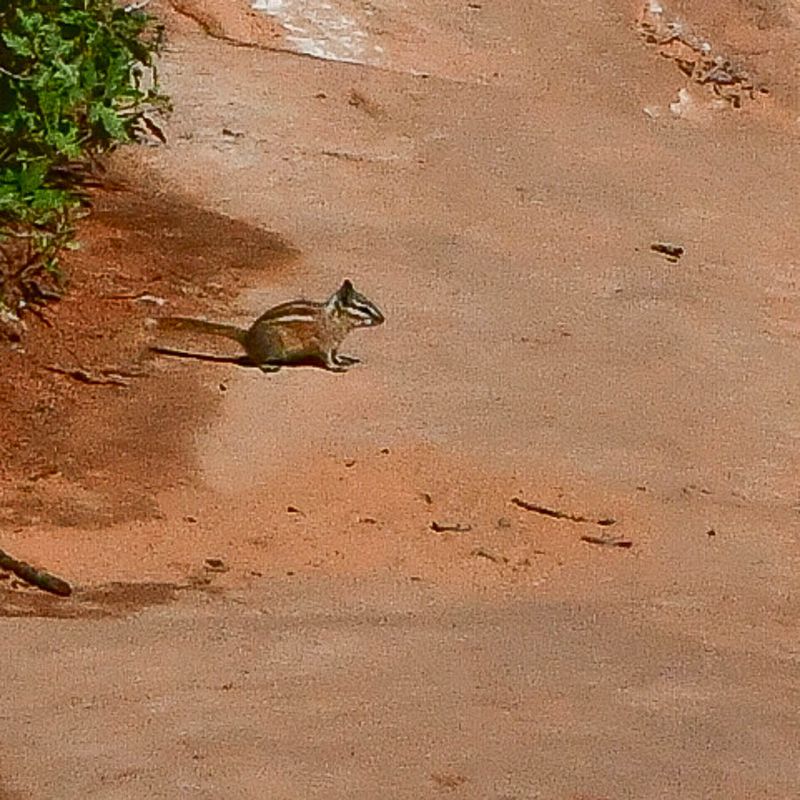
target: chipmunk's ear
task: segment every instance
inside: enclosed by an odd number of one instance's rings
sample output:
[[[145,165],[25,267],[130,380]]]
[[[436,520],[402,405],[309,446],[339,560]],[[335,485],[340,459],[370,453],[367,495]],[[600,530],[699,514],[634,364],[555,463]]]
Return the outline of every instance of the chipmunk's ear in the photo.
[[[343,304],[347,304],[352,296],[353,291],[354,291],[352,283],[346,279],[339,288],[338,290],[331,295],[327,303],[327,307],[331,310],[335,309]]]

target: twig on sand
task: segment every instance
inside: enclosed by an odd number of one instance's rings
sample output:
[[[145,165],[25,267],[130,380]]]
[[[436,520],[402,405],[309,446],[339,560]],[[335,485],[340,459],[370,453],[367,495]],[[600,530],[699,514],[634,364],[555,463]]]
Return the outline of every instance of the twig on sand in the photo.
[[[433,520],[430,524],[430,529],[437,533],[449,532],[462,533],[470,532],[472,529],[472,525],[457,523],[440,523]]]
[[[25,562],[19,561],[0,549],[0,568],[8,570],[16,575],[24,581],[45,591],[64,597],[69,596],[72,591],[71,586],[65,581],[43,570],[38,569]]]
[[[633,546],[633,541],[622,537],[610,537],[586,535],[582,535],[580,540],[588,543],[603,546],[607,546],[628,549]]]
[[[499,556],[488,550],[482,547],[472,549],[471,555],[489,560],[494,563],[508,563],[509,559],[503,556]]]
[[[616,520],[610,517],[606,517],[598,518],[585,516],[547,507],[536,503],[531,503],[518,497],[513,497],[511,502],[522,509],[536,513],[556,519],[567,520],[573,522],[594,524],[602,527],[606,527],[615,524]]]
[[[129,382],[126,378],[140,377],[145,374],[143,370],[126,368],[112,367],[102,368],[96,371],[89,370],[81,367],[73,368],[68,368],[55,364],[44,367],[49,371],[69,377],[79,382],[91,385],[105,385],[128,386]]]
[[[684,247],[678,244],[667,242],[657,242],[650,245],[651,251],[665,256],[671,263],[676,263],[684,253]]]

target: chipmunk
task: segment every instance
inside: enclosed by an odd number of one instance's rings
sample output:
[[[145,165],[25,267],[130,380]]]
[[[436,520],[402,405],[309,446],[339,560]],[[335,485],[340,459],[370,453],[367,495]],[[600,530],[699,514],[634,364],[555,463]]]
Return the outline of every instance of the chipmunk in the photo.
[[[381,325],[385,317],[375,304],[355,290],[350,280],[345,280],[337,291],[325,303],[300,300],[284,303],[269,309],[246,329],[232,325],[185,317],[163,317],[158,320],[158,328],[189,330],[231,338],[243,346],[250,361],[264,372],[274,372],[284,365],[310,360],[318,360],[329,370],[343,372],[360,360],[351,356],[339,355],[338,348],[353,328]]]

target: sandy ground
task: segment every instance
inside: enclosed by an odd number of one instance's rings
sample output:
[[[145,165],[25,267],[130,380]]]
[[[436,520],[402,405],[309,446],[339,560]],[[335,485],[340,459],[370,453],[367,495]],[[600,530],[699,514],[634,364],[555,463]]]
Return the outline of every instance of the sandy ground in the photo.
[[[800,299],[798,286],[797,9],[793,4],[679,3],[664,9],[752,83],[738,107],[683,70],[675,43],[648,43],[637,26],[643,7],[629,3],[349,3],[346,49],[368,63],[348,64],[284,52],[299,41],[215,3],[158,5],[170,32],[162,75],[175,104],[166,146],[121,153],[112,168],[119,190],[102,194],[73,265],[74,293],[53,312],[56,329],[33,325],[24,352],[4,356],[3,549],[71,579],[78,591],[66,602],[11,585],[1,597],[5,638],[0,798],[421,798],[790,798],[800,785],[798,650],[798,418]],[[365,362],[344,376],[302,367],[267,376],[232,364],[144,355],[153,337],[145,318],[175,311],[243,322],[271,304],[299,296],[323,298],[346,276],[386,311],[386,326],[354,334],[347,348]],[[43,369],[71,358],[70,365],[136,365],[144,373],[124,386],[86,386]],[[235,346],[181,337],[166,342],[195,352],[236,355]],[[677,263],[649,250],[663,240],[685,247]],[[573,516],[561,520],[523,507],[514,498]]]

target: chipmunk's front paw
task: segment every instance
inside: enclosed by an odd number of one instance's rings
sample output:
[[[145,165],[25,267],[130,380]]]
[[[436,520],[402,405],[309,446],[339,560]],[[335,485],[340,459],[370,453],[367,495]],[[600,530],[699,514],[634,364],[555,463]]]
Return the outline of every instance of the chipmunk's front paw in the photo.
[[[345,372],[349,367],[351,362],[337,354],[336,350],[323,355],[322,360],[326,369],[335,372]]]
[[[340,355],[336,354],[335,359],[337,364],[342,365],[349,366],[360,363],[360,359],[356,357],[344,355]]]

